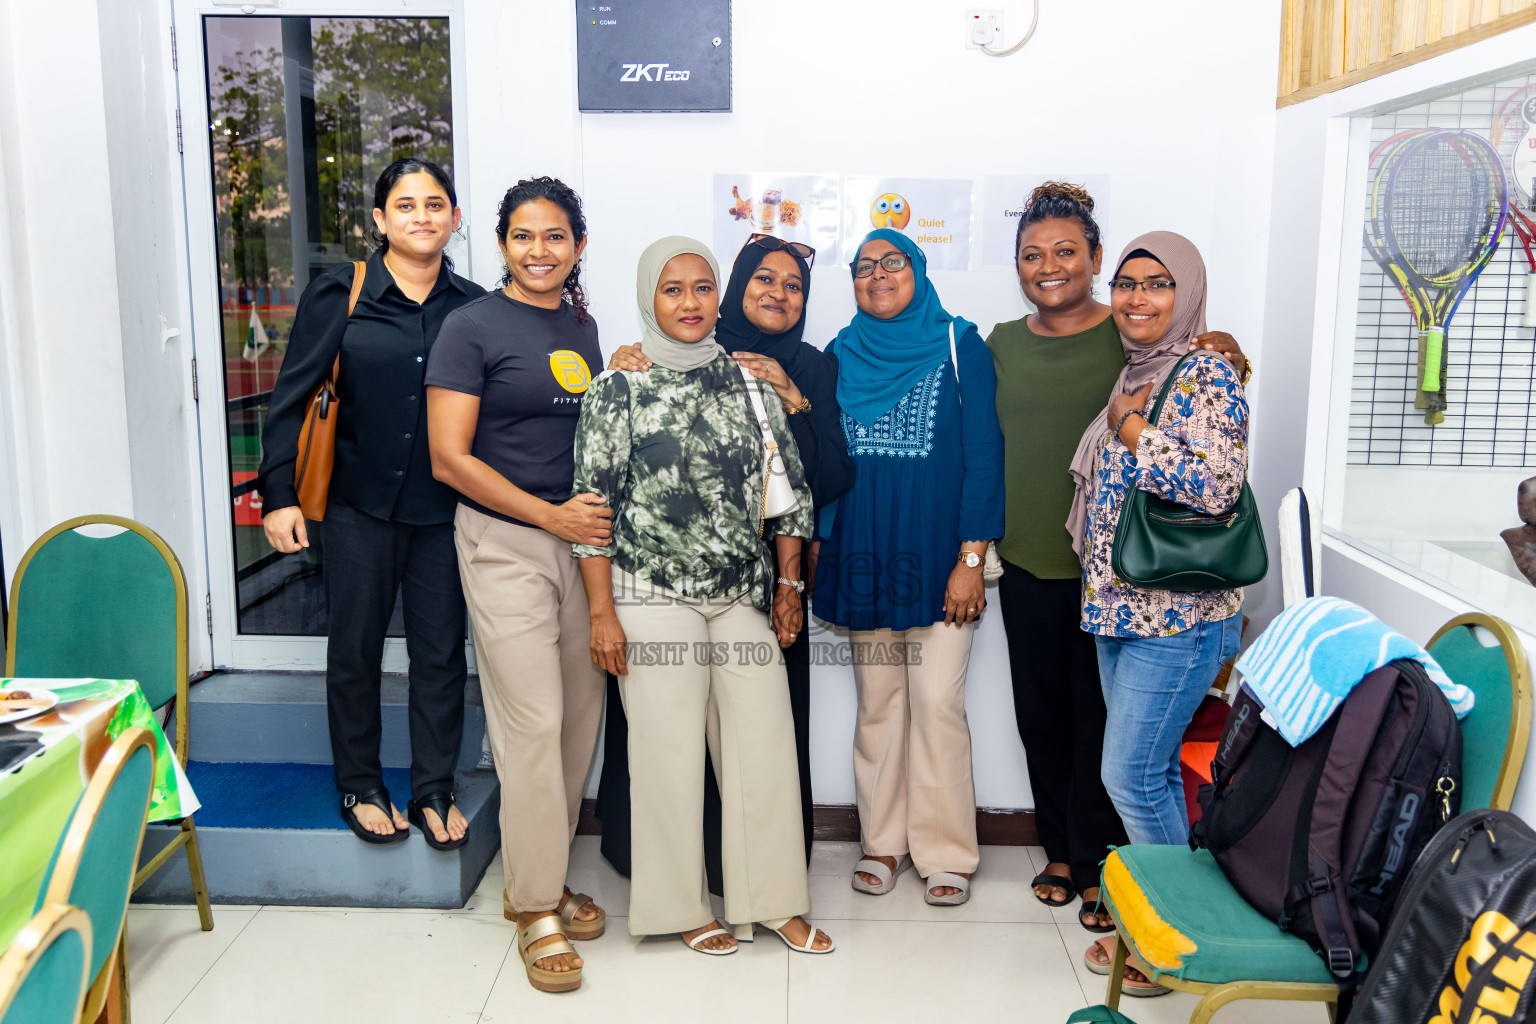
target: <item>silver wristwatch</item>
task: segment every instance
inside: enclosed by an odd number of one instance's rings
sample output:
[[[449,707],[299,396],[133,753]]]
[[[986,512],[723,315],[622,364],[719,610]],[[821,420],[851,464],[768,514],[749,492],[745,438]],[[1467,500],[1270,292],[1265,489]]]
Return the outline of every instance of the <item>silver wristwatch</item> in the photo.
[[[794,589],[798,594],[803,594],[805,590],[805,583],[802,581],[790,579],[782,576],[777,579],[778,584],[788,586]]]
[[[962,551],[958,557],[958,560],[963,562],[968,568],[977,568],[981,563],[982,559],[980,555],[971,551]]]

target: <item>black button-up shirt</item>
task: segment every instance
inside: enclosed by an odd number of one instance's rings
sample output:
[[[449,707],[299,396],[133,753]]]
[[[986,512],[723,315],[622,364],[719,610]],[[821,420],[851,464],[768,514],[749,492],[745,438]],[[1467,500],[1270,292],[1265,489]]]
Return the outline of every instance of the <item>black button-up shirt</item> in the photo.
[[[415,525],[451,523],[458,500],[456,492],[433,478],[426,429],[424,377],[427,357],[447,314],[484,293],[484,289],[444,268],[427,298],[419,304],[405,296],[376,252],[368,259],[364,285],[351,319],[346,316],[354,272],[350,262],[332,267],[311,281],[300,299],[288,348],[269,404],[258,483],[265,512],[298,504],[293,480],[298,436],[311,398],[341,351],[336,451],[328,501],[348,505],[377,518]]]

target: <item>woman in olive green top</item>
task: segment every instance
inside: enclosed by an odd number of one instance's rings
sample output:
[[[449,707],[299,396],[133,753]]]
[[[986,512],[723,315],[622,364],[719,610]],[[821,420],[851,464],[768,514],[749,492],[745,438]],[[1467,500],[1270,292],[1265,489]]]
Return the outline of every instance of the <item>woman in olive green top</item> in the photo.
[[[1099,863],[1109,845],[1126,843],[1125,833],[1099,775],[1106,715],[1093,639],[1080,628],[1081,567],[1065,525],[1074,492],[1068,468],[1084,427],[1098,415],[1126,360],[1108,305],[1093,300],[1092,285],[1102,257],[1099,229],[1092,215],[1094,201],[1082,187],[1049,181],[1032,192],[1021,217],[1016,242],[1017,270],[1025,297],[1038,312],[997,326],[987,339],[997,372],[997,409],[1005,440],[1006,532],[997,545],[1006,567],[998,591],[1009,649],[1017,725],[1025,750],[1039,833],[1050,863],[1034,881],[1036,898],[1052,906],[1066,905],[1082,891],[1081,923],[1092,931],[1112,931],[1109,917],[1098,904]],[[1214,332],[1197,337],[1194,344],[1225,352],[1242,373],[1247,363],[1229,335]]]

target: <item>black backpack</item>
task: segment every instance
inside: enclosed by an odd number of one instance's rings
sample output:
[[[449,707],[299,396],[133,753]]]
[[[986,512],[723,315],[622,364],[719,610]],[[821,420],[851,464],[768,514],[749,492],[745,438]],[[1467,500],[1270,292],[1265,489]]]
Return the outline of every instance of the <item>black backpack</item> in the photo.
[[[1363,954],[1372,956],[1407,872],[1432,835],[1460,807],[1461,731],[1448,701],[1417,661],[1396,660],[1366,676],[1315,734],[1293,749],[1276,730],[1261,721],[1261,706],[1246,689],[1236,699],[1212,766],[1212,783],[1201,787],[1202,817],[1191,833],[1191,847],[1208,847],[1232,885],[1254,907],[1285,929],[1307,940],[1346,988],[1359,982]]]
[[[1459,816],[1434,837],[1407,878],[1396,912],[1380,944],[1380,950],[1348,1014],[1349,1024],[1423,1024],[1432,1020],[1455,1024],[1507,1024],[1530,1019],[1536,1000],[1536,833],[1511,813],[1483,810]]]

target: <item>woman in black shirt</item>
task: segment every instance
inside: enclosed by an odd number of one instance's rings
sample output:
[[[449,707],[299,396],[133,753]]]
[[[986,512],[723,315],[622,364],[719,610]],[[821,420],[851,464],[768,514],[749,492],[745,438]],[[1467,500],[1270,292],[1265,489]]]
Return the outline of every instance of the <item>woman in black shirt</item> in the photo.
[[[384,785],[379,750],[381,732],[380,683],[383,644],[398,590],[401,594],[409,663],[409,719],[412,753],[410,818],[439,850],[463,846],[468,823],[452,802],[453,771],[462,733],[465,672],[463,599],[453,542],[454,491],[433,478],[426,435],[424,379],[426,357],[447,314],[485,292],[453,272],[443,251],[461,216],[451,178],[428,159],[395,161],[380,174],[374,197],[375,250],[367,261],[355,311],[347,315],[355,268],[343,263],[314,278],[298,304],[292,337],[270,402],[257,487],[264,499],[264,532],[275,549],[289,554],[310,543],[293,483],[298,438],[310,398],[340,353],[337,434],[322,553],[328,607],[327,700],[335,777],[344,821],[365,842],[392,843],[407,839],[407,820],[394,806]]]

